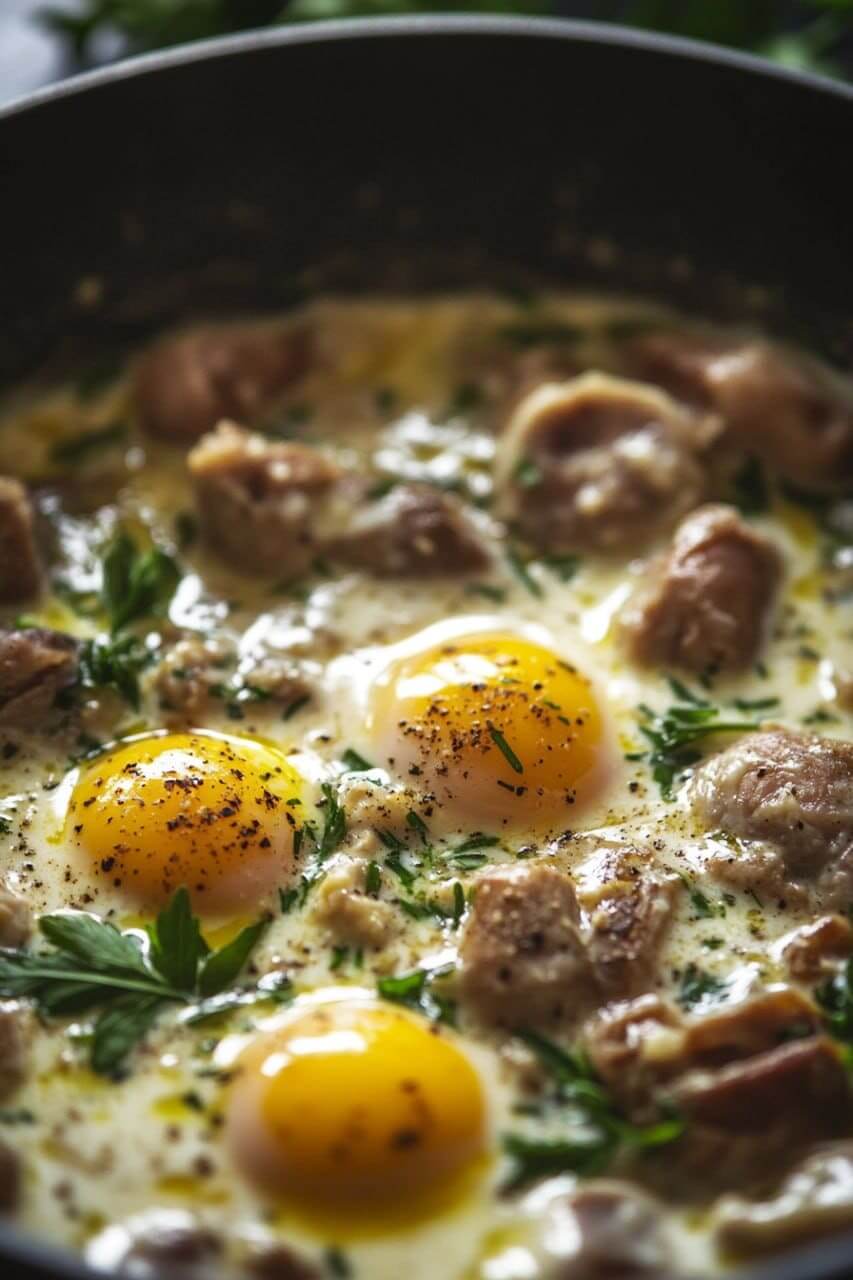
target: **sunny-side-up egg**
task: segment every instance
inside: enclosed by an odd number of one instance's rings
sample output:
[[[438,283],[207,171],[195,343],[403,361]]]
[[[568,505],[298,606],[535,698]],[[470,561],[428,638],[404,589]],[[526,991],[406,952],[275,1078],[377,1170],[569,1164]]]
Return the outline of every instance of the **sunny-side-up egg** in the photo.
[[[429,797],[439,814],[462,826],[534,831],[564,827],[599,793],[607,775],[610,753],[608,728],[592,681],[570,658],[531,636],[502,629],[460,630],[449,637],[441,626],[430,628],[402,644],[372,684],[367,728],[384,767],[411,787]]]
[[[81,868],[141,907],[161,906],[180,885],[189,888],[195,910],[208,916],[232,913],[256,904],[293,873],[293,838],[305,783],[283,753],[255,741],[199,731],[161,734],[128,740],[97,759],[83,771],[70,797],[66,821],[68,838]]]
[[[465,1199],[485,1179],[492,1140],[486,1087],[481,1072],[453,1032],[437,1027],[402,1008],[377,1003],[366,991],[339,989],[316,994],[247,1044],[235,1059],[226,1107],[226,1136],[235,1164],[246,1179],[282,1209],[321,1228],[333,1227],[339,1238],[377,1234],[442,1215]]]

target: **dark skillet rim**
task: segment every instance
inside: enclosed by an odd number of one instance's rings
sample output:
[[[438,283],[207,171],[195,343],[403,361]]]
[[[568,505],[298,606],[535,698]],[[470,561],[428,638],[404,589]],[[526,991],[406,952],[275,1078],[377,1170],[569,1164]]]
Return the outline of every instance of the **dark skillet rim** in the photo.
[[[680,37],[660,35],[611,24],[571,20],[473,15],[435,14],[413,17],[337,20],[284,26],[194,42],[176,48],[125,59],[106,67],[80,74],[18,98],[0,108],[0,128],[21,114],[129,79],[200,62],[286,46],[388,38],[445,36],[518,38],[602,45],[700,62],[766,79],[782,81],[833,97],[840,102],[853,103],[853,85],[773,63],[753,55]],[[808,1247],[776,1256],[752,1272],[737,1272],[747,1280],[842,1280],[853,1264],[853,1235],[826,1239]],[[19,1229],[11,1222],[0,1220],[0,1261],[23,1263],[46,1278],[61,1280],[96,1280],[106,1274],[89,1267],[80,1256]]]
[[[448,35],[560,40],[620,47],[696,61],[791,83],[853,103],[853,84],[778,64],[761,57],[717,45],[676,36],[663,35],[614,24],[580,20],[437,13],[429,15],[346,19],[299,23],[192,42],[170,49],[125,58],[108,66],[68,77],[60,82],[14,99],[0,110],[0,123],[17,115],[119,81],[192,63],[295,44],[329,43],[342,40]]]

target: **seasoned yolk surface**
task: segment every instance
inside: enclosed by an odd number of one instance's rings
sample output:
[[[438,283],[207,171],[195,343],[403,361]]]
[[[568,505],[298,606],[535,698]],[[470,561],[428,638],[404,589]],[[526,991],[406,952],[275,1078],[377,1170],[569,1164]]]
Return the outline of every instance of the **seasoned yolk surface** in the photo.
[[[252,741],[199,732],[154,736],[132,741],[95,761],[83,774],[72,793],[67,820],[69,840],[89,866],[139,905],[162,905],[181,884],[190,890],[195,910],[205,914],[231,913],[252,905],[290,877],[293,860],[293,833],[298,821],[301,779],[282,754]]]
[[[350,1210],[365,1221],[388,1214],[401,1204],[414,1209],[423,1197],[457,1182],[483,1155],[486,1139],[485,1105],[479,1076],[466,1056],[444,1035],[404,1011],[366,1001],[326,1004],[293,1016],[283,1026],[254,1042],[242,1055],[229,1101],[228,1135],[236,1161],[246,1176],[286,1203],[345,1214]]]
[[[434,796],[437,808],[462,824],[517,827],[564,822],[595,789],[603,764],[602,720],[590,682],[576,669],[545,648],[513,634],[468,635],[401,659],[376,683],[370,717],[371,733],[389,768],[417,789]]]

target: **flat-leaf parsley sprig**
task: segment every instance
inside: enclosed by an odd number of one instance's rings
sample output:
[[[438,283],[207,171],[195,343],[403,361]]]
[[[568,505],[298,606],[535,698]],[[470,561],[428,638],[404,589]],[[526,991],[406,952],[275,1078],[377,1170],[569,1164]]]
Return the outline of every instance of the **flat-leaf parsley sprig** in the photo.
[[[646,760],[651,767],[654,780],[659,786],[664,799],[671,800],[675,782],[679,774],[701,758],[701,751],[696,748],[697,744],[711,735],[749,732],[760,727],[757,721],[723,720],[719,709],[691,692],[677,681],[671,681],[671,687],[680,701],[661,713],[656,713],[644,703],[638,706],[639,730],[649,744],[649,750],[628,754],[628,760]]]
[[[41,916],[38,923],[40,933],[53,949],[38,952],[0,948],[0,996],[33,999],[43,1016],[56,1018],[95,1013],[90,1053],[91,1066],[98,1074],[114,1075],[168,1003],[190,1004],[217,996],[235,981],[268,923],[262,919],[243,928],[227,945],[213,951],[204,940],[186,888],[179,888],[145,933],[122,930],[90,913],[70,910]]]

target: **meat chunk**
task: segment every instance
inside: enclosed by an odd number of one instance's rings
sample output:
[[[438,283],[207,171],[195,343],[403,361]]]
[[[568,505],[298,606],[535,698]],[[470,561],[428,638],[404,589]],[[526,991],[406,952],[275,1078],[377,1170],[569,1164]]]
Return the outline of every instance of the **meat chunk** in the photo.
[[[318,529],[319,507],[328,499],[341,478],[340,469],[319,450],[297,443],[273,443],[229,423],[223,423],[194,448],[187,458],[203,534],[209,544],[237,569],[249,574],[276,574],[284,578],[300,574],[311,564],[324,540]]]
[[[696,673],[740,670],[750,664],[758,653],[766,627],[768,612],[780,578],[781,562],[779,553],[769,540],[752,530],[732,507],[707,505],[689,514],[676,529],[669,552],[651,564],[622,612],[621,628],[631,658],[645,666],[674,667]]]
[[[86,1258],[96,1266],[139,1280],[155,1280],[164,1275],[194,1276],[201,1280],[209,1275],[221,1256],[223,1245],[219,1235],[194,1215],[184,1210],[159,1208],[142,1213],[122,1223],[109,1227],[89,1242]]]
[[[0,1007],[0,1099],[6,1099],[24,1080],[30,1029],[29,1016],[28,1011],[12,1002],[1,1002]]]
[[[470,915],[460,946],[460,994],[479,1021],[510,1028],[544,1025],[575,1018],[586,1009],[594,983],[580,933],[580,912],[570,877],[554,868],[542,865],[525,865],[494,870],[479,878]]]
[[[6,1213],[16,1208],[19,1200],[21,1183],[21,1162],[18,1153],[4,1141],[0,1139],[0,1213]]]
[[[277,1243],[254,1246],[244,1264],[245,1271],[256,1280],[322,1280],[322,1274],[314,1265],[292,1248],[284,1244]]]
[[[70,636],[38,627],[12,631],[0,631],[0,725],[36,731],[44,727],[59,694],[74,682],[77,672],[77,643]]]
[[[16,479],[0,476],[0,603],[11,603],[27,600],[39,592],[42,582],[42,570],[35,537],[33,512],[25,487]]]
[[[329,932],[336,943],[378,949],[384,947],[399,933],[401,925],[400,914],[388,903],[366,894],[366,864],[362,858],[338,854],[328,863],[325,875],[314,895],[313,917]]]
[[[822,1238],[853,1225],[853,1142],[829,1144],[812,1154],[786,1176],[773,1195],[759,1200],[747,1200],[732,1195],[720,1201],[714,1214],[716,1242],[728,1254],[738,1257],[756,1256],[766,1252],[774,1252],[808,1240]]]
[[[848,491],[853,478],[853,392],[818,362],[765,341],[731,341],[685,333],[657,332],[636,337],[630,347],[630,361],[638,375],[658,383],[687,403],[716,411],[726,423],[728,437],[736,447],[760,457],[775,471],[799,487],[819,491]]]
[[[849,1083],[838,1049],[820,1032],[821,1022],[813,1003],[791,988],[778,988],[706,1015],[686,1017],[660,997],[650,996],[602,1011],[585,1027],[584,1044],[595,1069],[625,1110],[637,1122],[646,1123],[673,1104],[687,1121],[684,1135],[658,1158],[650,1156],[646,1172],[653,1181],[660,1179],[680,1196],[706,1195],[709,1188],[740,1187],[767,1176],[784,1160],[813,1142],[848,1130],[853,1120]]]
[[[13,948],[21,946],[29,936],[31,923],[31,913],[27,901],[0,879],[0,947]]]
[[[189,635],[182,638],[167,651],[158,666],[152,682],[159,699],[161,708],[169,719],[197,723],[204,717],[209,708],[211,692],[227,678],[227,669],[235,660],[232,651],[217,640],[206,638],[200,635]]]
[[[284,392],[307,370],[310,343],[304,330],[258,325],[200,327],[157,343],[140,358],[135,369],[133,393],[143,427],[152,435],[180,444],[190,443],[215,427],[221,419],[232,418],[253,421],[272,408]]]
[[[853,931],[849,922],[842,915],[826,915],[783,936],[772,948],[772,954],[786,965],[791,976],[804,982],[813,983],[837,971],[843,961],[853,953]]]
[[[851,1131],[851,1086],[838,1048],[825,1036],[785,1044],[766,1053],[712,1071],[691,1073],[672,1090],[671,1098],[686,1120],[685,1134],[671,1154],[678,1165],[686,1194],[706,1194],[709,1187],[729,1188],[748,1185],[768,1177],[810,1145]]]
[[[853,743],[799,734],[776,727],[745,736],[698,768],[690,785],[689,795],[694,812],[708,827],[717,828],[744,841],[764,842],[781,860],[786,877],[816,882],[820,898],[827,907],[848,904],[853,856]]]
[[[656,869],[649,852],[614,842],[589,838],[573,844],[574,848],[591,848],[591,856],[573,868],[578,901],[582,909],[582,934],[591,966],[602,991],[611,999],[636,993],[648,986],[652,980],[661,941],[671,918],[675,896],[683,887],[678,877]]]
[[[361,507],[354,512],[351,524],[343,535],[331,543],[328,550],[332,557],[381,577],[432,577],[470,572],[481,569],[486,565],[488,557],[475,527],[457,500],[427,485],[409,484],[397,487],[381,500]]]
[[[548,1263],[545,1274],[553,1280],[633,1280],[645,1277],[664,1280],[673,1261],[663,1228],[663,1207],[653,1197],[633,1186],[613,1180],[596,1179],[556,1198],[544,1213],[544,1234]]]
[[[704,478],[696,456],[704,441],[696,423],[665,394],[649,386],[597,374],[587,374],[568,383],[543,385],[520,404],[501,443],[496,483],[504,513],[537,545],[555,553],[587,549],[624,549],[642,545],[659,529],[670,525],[701,499]]]

